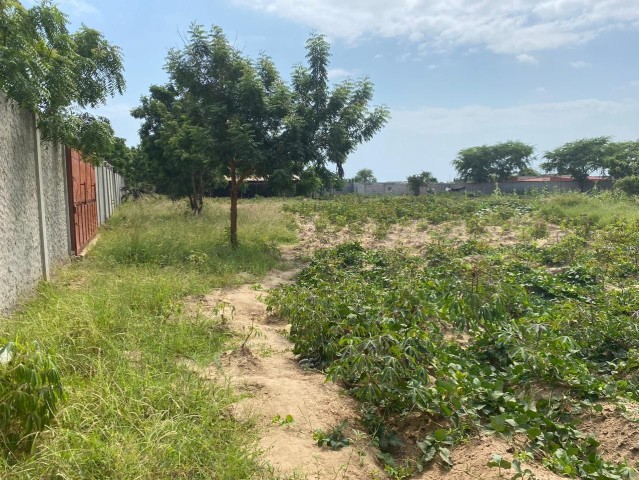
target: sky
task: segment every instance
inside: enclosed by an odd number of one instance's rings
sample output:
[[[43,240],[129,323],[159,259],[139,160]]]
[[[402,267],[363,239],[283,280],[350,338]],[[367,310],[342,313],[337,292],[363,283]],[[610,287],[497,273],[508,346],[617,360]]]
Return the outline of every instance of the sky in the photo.
[[[121,0],[60,0],[55,2],[68,15],[73,29],[83,23],[102,32],[110,42],[121,47],[125,62],[127,89],[124,95],[112,99],[98,111],[110,119],[117,135],[125,138],[130,146],[138,144],[138,121],[128,115],[152,84],[162,84],[168,79],[163,69],[168,48],[179,48],[191,23],[220,26],[235,45],[253,58],[263,51],[273,58],[284,78],[289,78],[294,65],[304,62],[305,42],[311,31],[326,34],[333,49],[329,77],[334,82],[367,75],[375,85],[374,105],[383,104],[390,109],[391,119],[381,132],[351,155],[345,166],[347,178],[362,168],[371,168],[380,181],[405,180],[408,175],[430,170],[441,182],[456,177],[451,162],[462,148],[516,139],[535,146],[538,165],[544,152],[579,138],[607,135],[618,141],[639,139],[639,64],[636,51],[639,41],[639,5],[636,0],[190,0],[175,1]]]

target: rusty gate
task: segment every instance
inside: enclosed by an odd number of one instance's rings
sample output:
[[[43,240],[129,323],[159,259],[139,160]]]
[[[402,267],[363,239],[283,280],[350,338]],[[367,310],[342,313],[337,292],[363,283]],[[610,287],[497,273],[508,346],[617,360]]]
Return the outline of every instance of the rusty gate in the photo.
[[[98,227],[96,184],[95,170],[93,166],[83,161],[82,156],[79,152],[67,148],[66,153],[69,194],[69,200],[72,252],[78,255],[96,234]]]

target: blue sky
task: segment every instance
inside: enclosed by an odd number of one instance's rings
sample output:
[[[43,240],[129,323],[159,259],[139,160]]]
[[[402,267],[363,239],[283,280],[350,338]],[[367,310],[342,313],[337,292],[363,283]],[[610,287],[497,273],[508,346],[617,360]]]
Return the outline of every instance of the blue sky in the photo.
[[[368,74],[376,88],[374,103],[388,105],[393,117],[376,137],[353,153],[346,164],[346,176],[351,176],[362,167],[372,168],[379,180],[403,180],[409,175],[426,169],[445,182],[456,175],[450,163],[461,148],[512,139],[534,144],[539,158],[547,150],[578,138],[611,134],[615,140],[639,139],[639,66],[636,49],[639,44],[639,5],[636,0],[191,0],[176,1],[116,0],[61,0],[57,2],[75,27],[82,23],[99,30],[124,51],[127,85],[126,95],[112,99],[99,112],[110,118],[118,136],[125,137],[130,145],[137,144],[137,122],[128,115],[151,84],[166,81],[163,65],[168,47],[179,47],[190,22],[222,26],[230,40],[252,57],[263,51],[272,56],[286,79],[294,64],[304,61],[304,43],[311,29],[328,35],[333,53],[330,76],[334,81]]]

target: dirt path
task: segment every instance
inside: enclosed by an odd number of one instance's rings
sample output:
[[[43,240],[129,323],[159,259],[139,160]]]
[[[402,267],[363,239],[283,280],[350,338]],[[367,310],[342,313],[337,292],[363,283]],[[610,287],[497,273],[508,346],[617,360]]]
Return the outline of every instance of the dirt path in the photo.
[[[212,365],[202,373],[220,383],[227,382],[245,397],[235,405],[233,413],[239,420],[255,420],[261,434],[259,445],[263,452],[262,458],[280,479],[325,479],[346,480],[386,478],[375,458],[376,452],[370,445],[370,438],[354,429],[364,430],[358,423],[357,404],[336,385],[325,382],[323,373],[301,367],[292,352],[293,345],[287,338],[289,326],[280,319],[269,315],[262,300],[269,290],[293,281],[301,266],[297,260],[305,253],[315,250],[302,235],[303,245],[285,250],[283,255],[287,266],[285,270],[270,272],[259,285],[251,284],[216,290],[199,300],[198,310],[223,318],[228,329],[236,335],[236,346],[222,355],[219,364]],[[514,473],[496,470],[486,466],[494,453],[511,460],[512,448],[505,439],[489,436],[482,436],[454,449],[452,456],[455,466],[449,472],[433,464],[415,479],[444,480],[510,478]],[[344,431],[348,437],[355,440],[353,444],[338,451],[318,447],[313,438],[314,430],[326,431],[344,421],[350,426]],[[538,479],[559,479],[541,466],[528,464],[523,468],[530,468]],[[292,422],[287,421],[287,415],[293,418]]]
[[[261,299],[268,290],[291,281],[300,267],[291,262],[294,252],[287,253],[291,267],[288,271],[273,271],[261,282],[259,290],[254,284],[214,291],[203,299],[202,307],[225,317],[229,330],[235,333],[240,345],[222,356],[220,363],[209,368],[206,374],[220,381],[228,381],[238,392],[247,394],[245,398],[236,404],[234,413],[240,420],[255,419],[262,434],[260,445],[264,452],[263,458],[281,478],[354,479],[380,478],[374,452],[362,440],[338,451],[318,447],[313,439],[313,432],[318,429],[327,430],[345,420],[352,427],[357,416],[355,402],[343,394],[340,388],[333,384],[324,382],[324,375],[316,371],[306,370],[299,366],[292,352],[292,344],[286,337],[287,325],[278,319],[269,316]],[[350,438],[356,436],[350,427],[345,431]],[[293,419],[292,424],[285,421],[289,414]]]

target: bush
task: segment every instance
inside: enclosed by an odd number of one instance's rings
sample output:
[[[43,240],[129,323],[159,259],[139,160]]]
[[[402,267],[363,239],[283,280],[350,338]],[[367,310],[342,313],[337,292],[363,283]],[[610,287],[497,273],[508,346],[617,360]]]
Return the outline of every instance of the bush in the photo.
[[[614,187],[619,190],[631,195],[635,195],[639,194],[639,176],[629,176],[620,179],[615,182]]]
[[[53,419],[58,402],[62,398],[64,393],[58,369],[52,357],[41,350],[36,342],[27,345],[16,342],[8,342],[0,350],[0,436],[4,450],[14,451],[21,448],[30,449],[36,433],[43,430]]]

